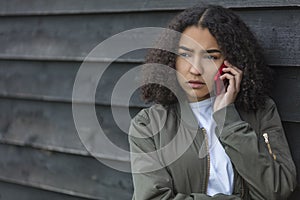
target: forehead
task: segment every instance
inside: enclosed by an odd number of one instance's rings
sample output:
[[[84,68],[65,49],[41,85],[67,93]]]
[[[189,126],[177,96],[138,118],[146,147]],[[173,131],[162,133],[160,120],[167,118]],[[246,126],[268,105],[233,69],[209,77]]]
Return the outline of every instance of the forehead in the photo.
[[[219,47],[216,40],[211,34],[207,28],[205,28],[194,26],[190,26],[192,27],[187,27],[183,32],[179,42],[179,45],[185,46],[189,48],[194,49],[201,50],[203,47],[203,49],[207,49],[214,48],[219,49]]]

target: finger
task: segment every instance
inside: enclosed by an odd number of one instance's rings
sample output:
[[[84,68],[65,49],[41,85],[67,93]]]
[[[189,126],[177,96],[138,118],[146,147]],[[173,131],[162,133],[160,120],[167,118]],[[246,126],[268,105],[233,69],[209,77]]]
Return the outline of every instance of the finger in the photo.
[[[231,67],[240,73],[243,73],[243,71],[239,68],[235,66],[231,66]]]
[[[236,88],[239,92],[240,86],[240,85],[242,78],[242,73],[236,71],[232,69],[233,70],[228,69],[226,70],[224,70],[222,71],[226,73],[231,72],[229,73],[233,75],[235,79]]]
[[[237,90],[236,85],[236,83],[235,76],[231,74],[227,73],[224,74],[220,76],[220,79],[223,80],[227,79],[229,80],[229,84],[227,88],[227,91],[231,91],[235,92]]]
[[[238,91],[240,91],[240,87],[243,75],[242,77],[242,75],[244,74],[240,73],[238,74],[240,75],[235,76],[236,83],[235,81],[236,85],[237,92]]]
[[[223,72],[229,72],[236,76],[238,76],[242,75],[242,71],[236,67],[234,66],[232,67],[223,68]]]
[[[233,66],[228,60],[224,60],[224,64],[228,67],[232,67]]]
[[[237,67],[229,67],[231,68],[227,67],[229,68],[224,68],[223,72],[227,73],[230,72],[233,76],[234,74],[235,82],[235,87],[238,92],[240,89],[240,85],[242,78],[243,73],[242,72],[241,70],[237,70]]]

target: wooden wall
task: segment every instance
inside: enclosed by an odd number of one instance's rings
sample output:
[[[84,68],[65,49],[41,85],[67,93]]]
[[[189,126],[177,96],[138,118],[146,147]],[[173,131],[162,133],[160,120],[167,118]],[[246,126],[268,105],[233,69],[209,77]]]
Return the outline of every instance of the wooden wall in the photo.
[[[1,0],[0,5],[0,159],[0,198],[5,200],[62,199],[72,200],[95,199],[111,200],[116,199],[131,199],[133,188],[130,174],[111,169],[93,158],[84,148],[76,132],[72,116],[71,94],[76,73],[84,58],[95,46],[108,37],[128,29],[149,26],[164,27],[171,18],[180,11],[199,2],[194,0],[189,1],[183,0],[112,0],[108,1],[100,0]],[[298,171],[300,173],[300,55],[300,0],[292,0],[263,1],[255,0],[241,1],[229,0],[225,1],[207,0],[203,2],[216,3],[231,8],[240,15],[257,35],[263,45],[268,62],[277,73],[273,96],[278,105],[287,136]],[[143,57],[139,54],[129,54],[114,62],[108,69],[100,83],[96,96],[98,118],[113,142],[124,149],[128,149],[127,137],[115,124],[111,115],[110,95],[114,84],[123,73],[142,63]],[[131,102],[131,112],[135,113],[145,105],[135,96]],[[130,161],[116,158],[108,152],[104,157],[121,163]],[[300,186],[291,199],[300,199]],[[111,105],[118,108],[118,112],[123,112],[126,108],[121,105]],[[106,61],[100,58],[96,63],[100,64]]]

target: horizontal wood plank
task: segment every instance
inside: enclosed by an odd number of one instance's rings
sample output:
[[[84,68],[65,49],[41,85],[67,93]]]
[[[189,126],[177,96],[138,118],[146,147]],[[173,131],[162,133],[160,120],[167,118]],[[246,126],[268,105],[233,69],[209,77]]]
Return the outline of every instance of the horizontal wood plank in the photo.
[[[36,102],[31,102],[27,101],[16,103],[17,99],[12,101],[7,101],[6,105],[3,100],[0,104],[2,112],[0,115],[1,122],[0,126],[1,136],[1,142],[8,144],[17,144],[21,146],[39,147],[37,148],[41,149],[69,153],[67,157],[73,157],[69,154],[83,152],[83,149],[75,132],[74,127],[68,127],[70,126],[74,126],[71,121],[71,114],[66,114],[62,115],[62,113],[71,112],[66,110],[67,105],[59,105],[57,102],[54,106],[49,103],[40,103],[40,105]],[[295,163],[299,172],[300,169],[300,152],[297,146],[299,143],[298,131],[300,127],[300,123],[285,122],[283,123],[286,133],[286,134]],[[121,142],[124,146],[123,142],[128,140],[119,136],[123,136],[120,134],[114,137],[109,138],[115,143],[119,142],[119,147]],[[116,129],[114,125],[106,125],[105,131],[110,132],[115,132]],[[102,108],[101,113],[106,117],[110,115]],[[129,162],[128,157],[127,159],[119,160],[119,162]],[[108,118],[106,123],[111,123],[112,119]],[[19,154],[16,158],[23,157],[27,157]],[[55,152],[45,151],[51,154],[56,154]],[[49,189],[48,186],[43,186],[44,189]],[[7,155],[2,149],[0,152],[2,152]],[[7,112],[7,110],[12,110],[12,112]],[[20,152],[25,152],[23,148]],[[84,153],[83,153],[80,155],[89,155]],[[13,113],[10,115],[6,114],[8,113]],[[111,157],[111,159],[119,159]],[[28,111],[24,110],[25,107]],[[75,148],[78,152],[74,151]],[[1,160],[0,163],[4,163]],[[50,129],[49,127],[54,127]]]
[[[85,135],[79,135],[75,127],[72,111],[72,104],[46,102],[13,100],[9,99],[0,99],[0,139],[2,143],[7,143],[25,146],[31,146],[42,149],[86,156],[92,152],[95,155],[99,156],[100,158],[115,161],[121,164],[129,161],[129,153],[125,158],[122,152],[111,152],[102,148],[96,143],[99,136],[97,136],[98,132],[92,132],[92,135],[90,136],[91,142],[85,143],[90,150],[88,153],[82,142]],[[125,108],[115,108],[118,116],[122,117],[121,126],[117,125],[109,107],[99,106],[96,109],[98,121],[109,141],[121,149],[128,151],[129,147],[127,136],[130,122],[130,118],[125,117],[126,111],[129,111]],[[130,111],[133,116],[139,111],[139,109],[131,109]],[[91,127],[86,127],[88,130],[93,129],[92,125]]]
[[[278,108],[281,118],[285,121],[300,122],[300,67],[275,67],[274,70],[275,71],[274,78],[274,85],[272,90],[273,96],[277,104]]]
[[[76,170],[82,171],[80,163],[85,163],[87,166],[91,166],[89,157],[85,158],[78,156],[74,156],[68,155],[47,151],[34,150],[30,148],[18,147],[7,145],[2,144],[0,147],[1,152],[0,161],[0,179],[8,181],[11,181],[22,184],[27,184],[31,185],[35,187],[41,187],[48,190],[53,190],[57,192],[70,193],[70,192],[67,188],[66,191],[57,190],[50,185],[43,185],[39,186],[38,182],[29,182],[35,177],[32,175],[29,176],[27,170],[31,169],[32,165],[25,165],[23,162],[35,163],[35,166],[40,167],[39,165],[43,164],[48,166],[52,166],[43,170],[52,170],[45,175],[38,169],[34,168],[31,173],[38,173],[41,178],[43,179],[51,176],[59,170],[64,170],[60,168],[67,167],[68,174],[65,176],[72,176],[72,172],[76,173]],[[283,124],[290,147],[294,161],[296,165],[298,173],[300,170],[300,152],[298,146],[300,140],[298,136],[298,131],[300,127],[300,123],[283,122]],[[59,163],[59,166],[51,164],[55,156],[64,157],[54,161]],[[11,171],[17,172],[15,176],[11,177],[9,172],[7,172],[9,166]],[[31,143],[36,143],[42,140],[47,143],[48,140],[43,136],[39,141],[31,141]],[[73,180],[69,177],[61,177],[68,181]],[[106,174],[108,172],[103,172],[103,166],[99,171]],[[89,167],[89,172],[93,173],[95,169],[91,170],[91,168]],[[51,181],[56,182],[54,175]],[[72,184],[65,184],[72,188]],[[89,175],[83,174],[87,177],[93,177]],[[8,135],[8,141],[10,140],[9,137],[12,135]],[[63,161],[64,160],[68,165],[64,164]],[[24,176],[26,176],[26,180],[23,180]],[[44,179],[40,182],[44,184]],[[18,137],[18,135],[14,135],[13,137]],[[98,168],[93,165],[92,168]],[[71,169],[66,166],[72,166]],[[78,194],[80,196],[84,196],[86,195]],[[13,154],[18,153],[18,156]],[[300,181],[298,176],[298,183]],[[76,158],[74,161],[71,159]],[[6,160],[10,158],[10,161]],[[17,158],[22,158],[21,160]]]
[[[0,51],[0,199],[10,200],[19,199],[59,199],[74,200],[97,199],[109,200],[118,199],[131,199],[133,188],[131,174],[122,172],[109,168],[91,156],[80,140],[73,120],[71,98],[74,80],[81,63],[93,48],[106,39],[125,30],[142,27],[165,27],[168,21],[180,11],[200,2],[196,0],[161,1],[157,0],[112,0],[108,3],[102,0],[26,0],[2,0],[0,4],[0,41],[2,45]],[[205,3],[222,5],[232,9],[241,16],[256,34],[264,49],[267,61],[276,71],[273,97],[277,104],[298,174],[300,170],[299,130],[300,125],[300,51],[299,0],[261,1],[257,0],[241,1],[230,0],[221,2],[217,0],[204,0]],[[111,112],[111,93],[116,83],[122,75],[144,61],[145,50],[138,50],[119,57],[108,69],[100,81],[96,96],[96,108],[98,120],[106,135],[113,144],[125,150],[129,149],[127,136],[115,122]],[[128,130],[130,119],[125,115],[129,105],[132,117],[145,106],[135,92],[128,105],[121,103],[112,105],[123,119],[122,124]],[[98,152],[99,158],[121,165],[130,165],[129,158],[109,151]],[[112,61],[112,57],[102,56],[93,59],[92,65],[101,70],[107,61]],[[97,134],[89,125],[85,129],[92,133],[89,138],[92,142],[92,149],[97,149]],[[298,176],[298,186],[290,200],[299,199],[300,192],[300,176]],[[83,88],[95,80],[88,79],[82,84]],[[129,35],[127,39],[138,38],[137,35]],[[83,108],[91,104],[81,103]],[[137,45],[143,42],[136,40]],[[138,76],[134,81],[140,81]],[[122,94],[116,97],[122,99]]]
[[[72,103],[72,96],[73,86],[76,75],[81,63],[79,62],[48,62],[26,61],[0,61],[0,97],[9,97],[19,99],[35,100]],[[300,122],[300,67],[282,67],[273,67],[275,72],[274,81],[273,96],[277,104],[283,120],[288,121]],[[131,69],[139,66],[139,64],[125,63],[114,63],[107,68],[99,82],[96,94],[96,105],[111,106],[111,98],[112,92],[118,80]],[[116,97],[120,102],[114,102],[113,106],[117,106],[142,108],[147,106],[141,99],[140,93],[137,91],[132,96],[128,106],[122,94],[116,94]],[[87,78],[87,81],[82,84],[86,88],[94,80]],[[128,82],[138,83],[141,81],[138,73],[136,78]],[[103,63],[92,63],[96,69],[102,67]]]
[[[46,191],[48,190],[39,189],[22,185],[18,184],[11,183],[5,182],[0,181],[0,199],[7,200],[42,200],[40,199],[47,200],[89,200],[86,198],[81,198],[54,192]]]
[[[43,16],[35,17],[31,16],[23,17],[0,17],[1,23],[0,32],[2,36],[0,40],[2,47],[0,50],[0,59],[20,59],[43,60],[74,60],[78,61],[83,60],[88,53],[95,47],[104,40],[116,34],[126,30],[142,27],[164,27],[167,23],[178,11],[170,11],[168,12],[126,13],[90,15],[58,16]],[[253,11],[254,10],[236,11],[251,28],[256,34],[265,49],[266,58],[270,64],[276,65],[300,66],[300,52],[299,48],[300,36],[300,29],[299,22],[300,14],[299,9],[278,9],[270,10],[261,9]],[[121,57],[122,61],[135,62],[142,62],[144,54],[138,53],[132,53]],[[101,61],[113,59],[109,57],[100,57],[95,59]],[[138,37],[135,35],[129,35],[127,40]],[[143,42],[136,40],[137,44]],[[112,25],[108,26],[108,20]]]
[[[112,169],[102,164],[94,158],[62,154],[48,151],[43,151],[30,148],[20,147],[9,145],[0,144],[0,180],[17,183],[43,189],[54,192],[76,196],[85,198],[106,200],[123,199],[131,199],[133,187],[130,173],[123,173]]]
[[[83,0],[45,0],[41,1],[35,0],[27,0],[25,5],[21,0],[3,0],[0,4],[0,15],[40,15],[63,14],[101,13],[116,12],[135,12],[159,10],[159,11],[166,10],[179,10],[198,4],[200,1],[194,0],[187,1],[181,0],[174,1],[168,0],[161,1],[159,0],[141,0],[137,1],[131,0],[112,0],[108,3],[103,0],[91,0],[87,1]],[[216,4],[232,8],[275,7],[294,6],[296,7],[300,5],[299,1],[295,0],[285,0],[273,1],[269,0],[265,1],[252,0],[244,1],[226,0],[228,1],[208,0],[203,0],[202,2],[212,4]]]
[[[0,60],[0,96],[5,97],[11,97],[25,99],[31,99],[47,101],[72,102],[72,95],[75,78],[78,70],[81,64],[80,62],[47,62],[25,61],[6,61]],[[111,105],[112,96],[112,92],[115,87],[118,80],[131,69],[141,66],[140,64],[126,63],[112,63],[103,74],[98,84],[95,100],[98,105]],[[145,107],[146,105],[141,99],[140,93],[135,92],[129,102],[129,106],[136,107]],[[94,78],[86,78],[87,80],[80,85],[87,88],[93,83]],[[106,63],[92,63],[91,66],[94,69],[102,69]],[[141,82],[140,77],[140,73],[138,73],[134,80],[129,81],[137,84]],[[125,99],[123,102],[117,102],[113,105],[127,106]],[[124,97],[116,93],[115,99],[121,99]]]
[[[39,102],[29,101],[0,99],[0,108],[2,112],[0,114],[0,137],[2,143],[16,144],[22,146],[30,146],[43,149],[81,155],[90,155],[88,153],[82,144],[75,127],[71,109],[71,105],[62,103]],[[97,110],[99,122],[105,132],[106,135],[112,143],[125,150],[129,150],[127,136],[116,123],[114,118],[113,118],[109,107],[103,107],[97,107]],[[129,157],[119,157],[111,152],[101,152],[104,158],[115,160],[121,163],[129,161]],[[283,122],[289,125],[287,131],[287,137],[296,137],[297,130],[296,127],[300,125],[300,123],[288,122]],[[124,118],[122,124],[129,128],[130,119],[126,119]],[[120,116],[124,115],[126,109],[120,108],[118,111]],[[140,109],[131,109],[131,115],[134,116]],[[296,145],[297,137],[292,140],[290,140],[291,144]],[[296,147],[293,147],[293,151],[298,155],[300,155]],[[95,137],[99,133],[94,133]]]

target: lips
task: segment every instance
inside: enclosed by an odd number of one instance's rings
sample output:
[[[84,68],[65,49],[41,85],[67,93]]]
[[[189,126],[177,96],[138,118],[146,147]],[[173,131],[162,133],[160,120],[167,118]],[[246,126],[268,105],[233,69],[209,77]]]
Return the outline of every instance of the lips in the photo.
[[[190,87],[194,89],[202,88],[202,87],[206,85],[204,82],[195,80],[191,80],[187,82]]]

